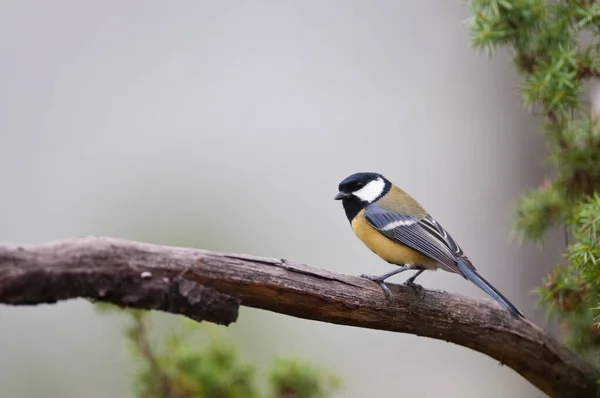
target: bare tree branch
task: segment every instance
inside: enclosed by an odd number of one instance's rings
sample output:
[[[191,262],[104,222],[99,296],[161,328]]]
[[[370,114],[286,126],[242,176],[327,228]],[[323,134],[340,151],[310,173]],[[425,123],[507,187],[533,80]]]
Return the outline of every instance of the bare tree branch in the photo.
[[[551,397],[596,397],[598,373],[591,365],[564,347],[531,322],[515,320],[493,302],[432,290],[417,294],[409,287],[390,285],[394,295],[393,303],[388,305],[379,285],[364,279],[336,273],[285,260],[212,252],[195,249],[164,246],[100,237],[84,237],[35,246],[0,245],[0,304],[30,305],[80,297],[92,298],[137,308],[155,309],[183,314],[197,320],[206,320],[226,325],[236,320],[239,304],[302,318],[332,323],[413,334],[451,342],[483,353],[510,367]]]

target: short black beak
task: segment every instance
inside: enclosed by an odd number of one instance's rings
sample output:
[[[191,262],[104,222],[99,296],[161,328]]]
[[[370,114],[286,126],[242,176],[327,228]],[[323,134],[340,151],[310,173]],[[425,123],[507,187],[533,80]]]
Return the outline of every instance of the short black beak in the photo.
[[[339,194],[338,192],[334,198],[335,200],[339,200],[344,199],[352,195],[344,192],[339,192]]]

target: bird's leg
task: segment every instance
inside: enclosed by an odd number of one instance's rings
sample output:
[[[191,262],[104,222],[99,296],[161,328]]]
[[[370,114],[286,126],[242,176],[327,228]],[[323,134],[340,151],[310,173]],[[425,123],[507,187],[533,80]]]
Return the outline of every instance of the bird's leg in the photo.
[[[362,274],[360,276],[361,278],[365,278],[376,282],[382,282],[392,276],[405,271],[412,269],[414,269],[414,265],[405,265],[400,267],[399,267],[390,272],[387,273],[379,276],[374,275]]]
[[[405,281],[404,284],[414,289],[416,293],[423,290],[423,288],[421,285],[414,283],[414,281],[419,275],[425,271],[425,269],[423,268],[419,268],[417,272],[412,276]]]
[[[414,282],[414,281],[419,275],[425,271],[425,269],[424,268],[420,268],[414,275],[407,279],[404,283],[407,285],[415,287],[419,287],[421,286],[415,283]]]
[[[405,271],[417,268],[418,266],[412,264],[408,265],[405,265],[385,274],[379,276],[373,275],[361,274],[360,277],[376,282],[380,285],[383,290],[388,301],[390,303],[392,302],[393,296],[391,292],[387,286],[384,282],[384,280],[392,276]]]

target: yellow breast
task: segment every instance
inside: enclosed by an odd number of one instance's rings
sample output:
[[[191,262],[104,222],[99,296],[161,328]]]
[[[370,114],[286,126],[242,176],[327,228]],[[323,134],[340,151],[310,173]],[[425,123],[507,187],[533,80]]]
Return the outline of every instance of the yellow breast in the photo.
[[[357,237],[370,249],[386,261],[398,265],[412,264],[419,265],[434,269],[437,268],[435,264],[431,259],[412,249],[404,245],[391,240],[372,227],[367,221],[364,216],[364,209],[351,221],[352,228]]]

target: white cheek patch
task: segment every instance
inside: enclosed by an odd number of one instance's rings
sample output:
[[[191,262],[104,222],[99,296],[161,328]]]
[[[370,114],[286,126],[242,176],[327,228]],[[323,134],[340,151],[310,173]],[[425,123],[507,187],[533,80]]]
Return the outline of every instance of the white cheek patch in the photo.
[[[377,199],[383,192],[385,188],[385,183],[379,176],[377,179],[370,182],[362,188],[352,193],[361,200],[370,203]]]

